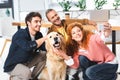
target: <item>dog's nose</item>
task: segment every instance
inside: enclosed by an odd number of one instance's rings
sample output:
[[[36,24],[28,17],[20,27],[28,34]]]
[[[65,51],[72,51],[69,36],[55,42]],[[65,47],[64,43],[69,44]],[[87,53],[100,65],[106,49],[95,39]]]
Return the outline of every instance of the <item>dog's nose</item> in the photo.
[[[54,39],[56,45],[58,42],[58,37],[56,37]]]
[[[56,41],[58,41],[58,38],[56,37],[53,39]]]

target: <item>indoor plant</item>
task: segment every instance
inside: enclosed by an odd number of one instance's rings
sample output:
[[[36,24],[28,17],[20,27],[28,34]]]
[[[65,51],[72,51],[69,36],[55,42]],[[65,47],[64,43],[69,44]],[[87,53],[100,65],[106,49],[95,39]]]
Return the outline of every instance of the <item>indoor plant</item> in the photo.
[[[113,6],[116,11],[120,5],[120,0],[114,0]]]
[[[86,0],[78,0],[77,4],[76,2],[75,5],[75,6],[79,8],[79,9],[83,11],[84,10],[86,9]]]
[[[62,0],[64,1],[58,2],[59,4],[63,9],[63,11],[69,11],[72,6],[72,2],[67,0]]]
[[[94,0],[95,4],[95,8],[98,10],[102,9],[104,4],[107,4],[107,0]]]

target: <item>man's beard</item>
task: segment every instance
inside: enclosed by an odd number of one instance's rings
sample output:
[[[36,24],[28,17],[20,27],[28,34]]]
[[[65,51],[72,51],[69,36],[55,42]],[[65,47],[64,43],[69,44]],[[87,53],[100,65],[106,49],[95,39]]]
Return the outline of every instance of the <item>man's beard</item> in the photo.
[[[62,26],[62,23],[59,16],[58,18],[56,19],[60,21],[60,24],[56,24],[54,23],[55,26]]]

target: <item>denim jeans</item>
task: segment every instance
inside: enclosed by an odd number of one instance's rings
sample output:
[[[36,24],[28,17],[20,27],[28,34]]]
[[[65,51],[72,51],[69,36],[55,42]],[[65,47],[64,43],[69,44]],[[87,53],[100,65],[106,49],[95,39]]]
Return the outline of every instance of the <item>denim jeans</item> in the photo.
[[[83,73],[83,79],[86,80],[116,80],[117,76],[116,72],[118,67],[118,64],[111,64],[107,63],[97,64],[96,62],[90,61],[87,57],[83,56],[79,56],[80,68],[82,69]]]

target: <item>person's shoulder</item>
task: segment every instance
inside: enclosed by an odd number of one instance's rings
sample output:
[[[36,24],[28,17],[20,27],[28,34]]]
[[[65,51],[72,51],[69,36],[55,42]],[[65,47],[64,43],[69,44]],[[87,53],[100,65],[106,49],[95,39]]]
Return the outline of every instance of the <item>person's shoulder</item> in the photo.
[[[28,31],[25,30],[27,29],[20,29],[16,32],[19,33],[21,33],[22,34]]]
[[[20,29],[18,30],[17,30],[13,36],[18,36],[25,35],[27,33],[26,29]]]

